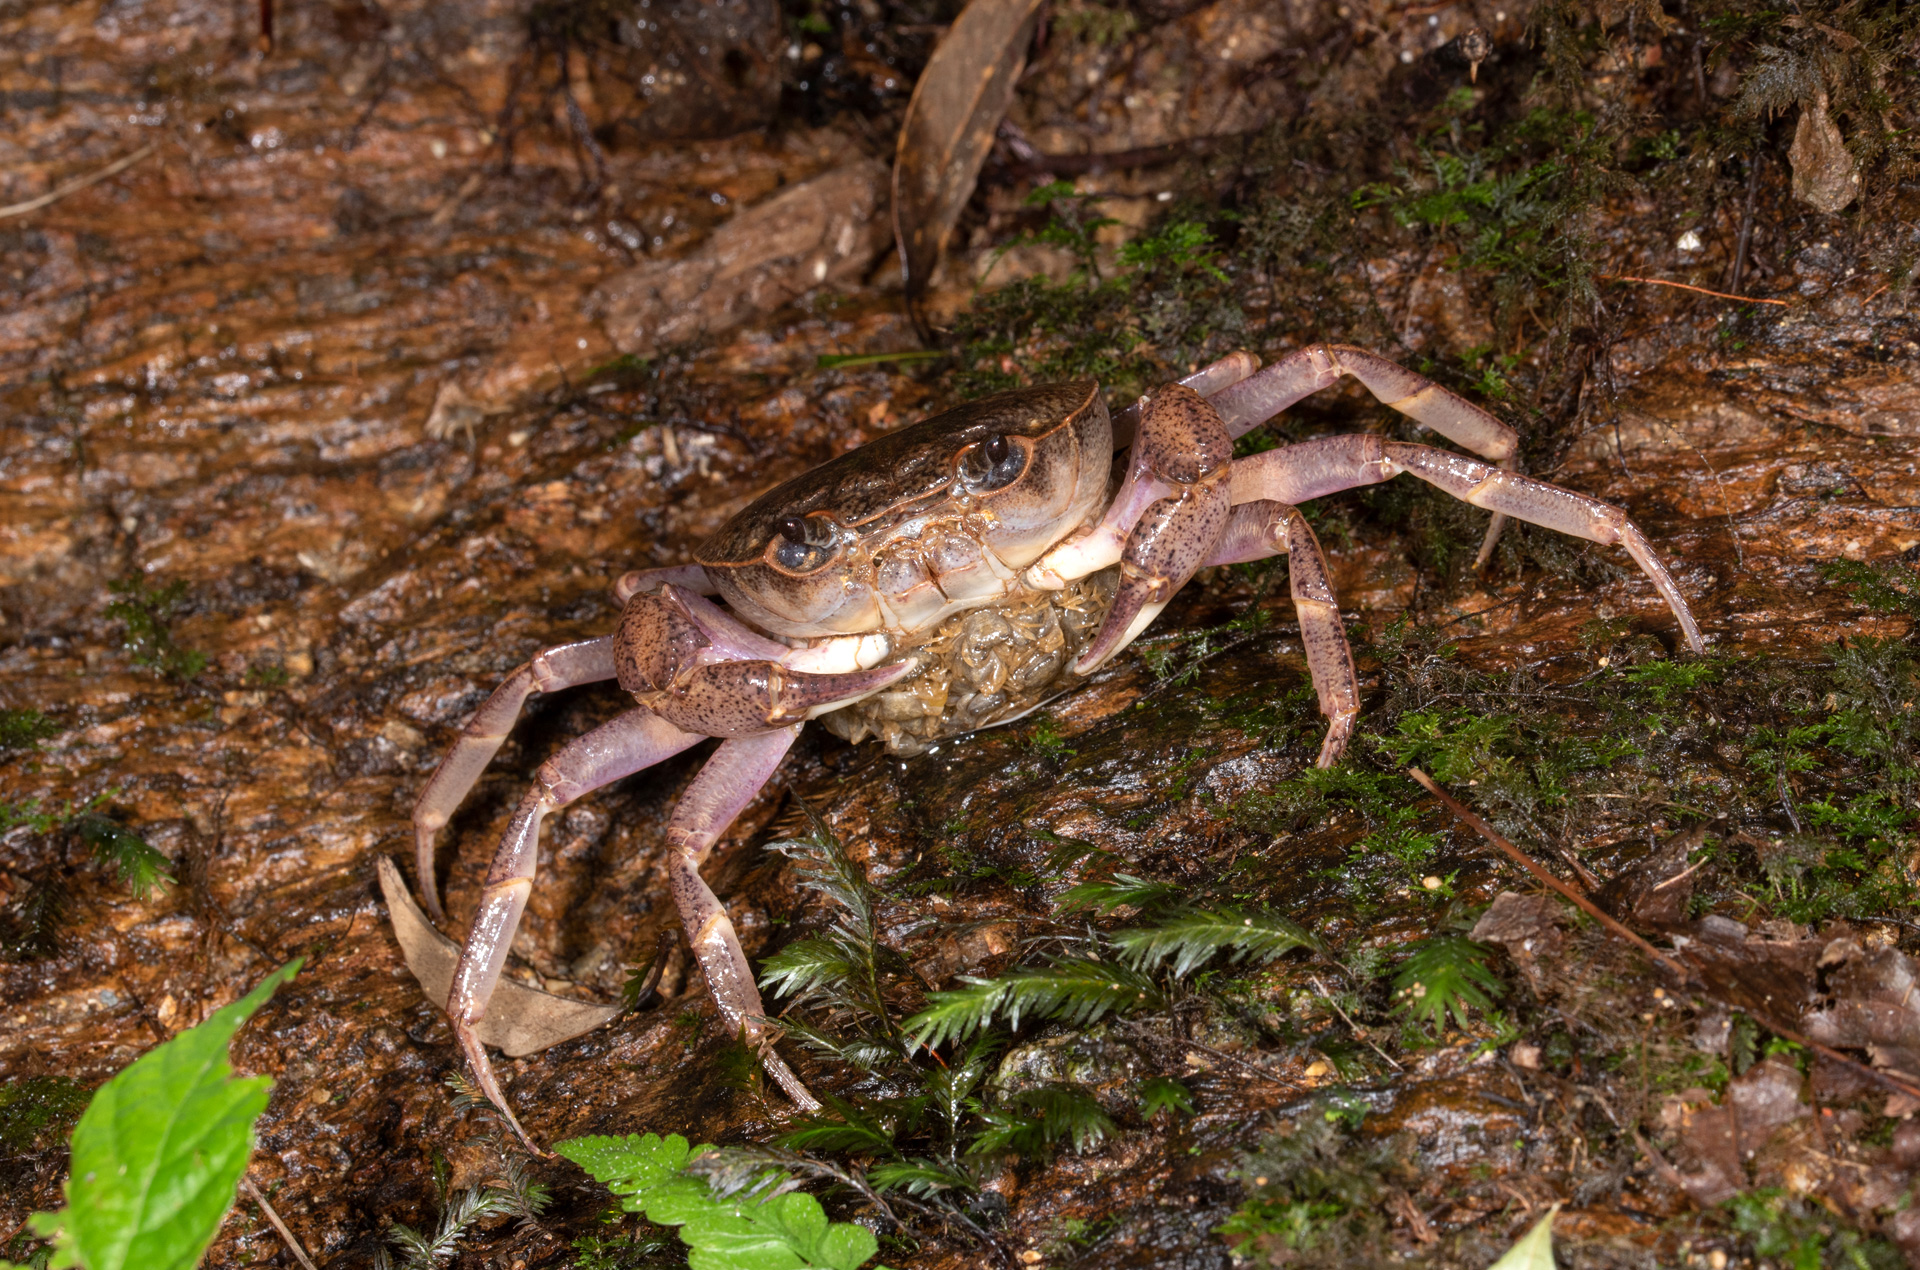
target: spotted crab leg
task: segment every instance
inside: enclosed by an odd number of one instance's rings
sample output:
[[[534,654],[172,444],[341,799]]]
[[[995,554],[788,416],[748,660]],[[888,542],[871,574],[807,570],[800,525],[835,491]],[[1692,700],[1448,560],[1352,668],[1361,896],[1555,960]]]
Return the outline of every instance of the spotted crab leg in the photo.
[[[795,724],[776,731],[725,741],[703,766],[673,812],[667,832],[670,853],[668,867],[672,893],[690,943],[729,1033],[744,1036],[770,1075],[802,1110],[815,1111],[820,1104],[774,1050],[761,996],[732,922],[699,871],[712,847],[775,772],[803,725]]]
[[[539,767],[534,784],[519,804],[493,857],[477,911],[461,953],[446,1006],[456,1038],[472,1066],[479,1087],[529,1147],[538,1151],[507,1105],[475,1027],[484,1018],[530,892],[535,874],[540,826],[546,815],[588,792],[668,758],[703,739],[699,734],[682,731],[645,709],[636,708],[570,743]]]
[[[1074,674],[1089,674],[1144,630],[1212,552],[1228,523],[1233,444],[1214,409],[1193,388],[1171,384],[1146,400],[1123,484],[1102,520],[1091,531],[1051,550],[1027,572],[1028,583],[1043,589],[1059,589],[1067,581],[1119,562],[1122,573],[1114,601],[1094,638],[1072,666]]]
[[[1232,435],[1240,436],[1303,398],[1352,375],[1382,403],[1509,471],[1516,467],[1518,434],[1489,412],[1426,378],[1367,350],[1345,345],[1310,345],[1285,356],[1256,373],[1223,386],[1208,397]],[[1486,567],[1508,515],[1495,511],[1474,564],[1476,570]]]
[[[1330,768],[1346,750],[1360,709],[1358,678],[1322,548],[1303,514],[1293,506],[1269,500],[1258,500],[1234,506],[1226,532],[1205,564],[1214,565],[1256,560],[1283,553],[1289,556],[1289,585],[1321,714],[1329,725],[1315,766]]]
[[[435,861],[435,837],[470,791],[505,740],[530,695],[615,678],[612,636],[544,649],[508,675],[463,727],[460,735],[419,795],[413,813],[418,881],[427,912],[436,923],[446,922],[438,891]]]
[[[1236,460],[1232,475],[1232,501],[1237,505],[1267,500],[1291,505],[1343,489],[1384,481],[1405,471],[1471,504],[1601,544],[1622,546],[1652,582],[1673,613],[1691,651],[1704,652],[1698,627],[1674,580],[1643,534],[1620,508],[1550,483],[1484,463],[1454,452],[1421,445],[1388,441],[1371,434],[1351,434],[1318,439]]]

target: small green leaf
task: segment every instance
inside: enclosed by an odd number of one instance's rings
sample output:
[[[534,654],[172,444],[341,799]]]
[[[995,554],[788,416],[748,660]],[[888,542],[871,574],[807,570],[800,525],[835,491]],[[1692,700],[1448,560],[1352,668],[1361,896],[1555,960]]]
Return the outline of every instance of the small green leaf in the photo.
[[[649,1132],[645,1135],[607,1136],[588,1136],[558,1142],[554,1149],[618,1194],[629,1194],[661,1185],[676,1178],[689,1157],[690,1149],[686,1139],[676,1134],[664,1138]]]
[[[1544,1216],[1501,1257],[1488,1270],[1557,1270],[1552,1243],[1551,1226],[1561,1204],[1555,1203]]]
[[[622,1207],[661,1225],[678,1226],[693,1270],[854,1270],[877,1253],[877,1238],[862,1226],[830,1222],[815,1197],[793,1192],[777,1194],[764,1202],[718,1196],[707,1182],[680,1172],[690,1159],[713,1149],[705,1146],[690,1148],[683,1137],[650,1134],[621,1137],[586,1137],[557,1143],[555,1148],[622,1197]],[[790,1179],[775,1168],[767,1172],[771,1190]]]
[[[90,1270],[184,1270],[197,1264],[225,1217],[254,1146],[253,1124],[267,1104],[270,1078],[233,1079],[226,1055],[233,1035],[302,964],[298,958],[272,973],[244,998],[217,1011],[203,1023],[154,1048],[99,1089],[73,1131],[67,1208],[36,1225],[44,1234],[58,1226],[67,1256],[74,1256]]]

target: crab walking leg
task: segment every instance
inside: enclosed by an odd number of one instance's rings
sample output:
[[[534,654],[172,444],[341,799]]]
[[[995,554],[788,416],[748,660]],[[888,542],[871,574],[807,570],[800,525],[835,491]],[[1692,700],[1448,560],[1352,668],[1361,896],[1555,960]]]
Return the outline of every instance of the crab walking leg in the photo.
[[[1293,504],[1351,487],[1380,482],[1407,471],[1471,504],[1603,544],[1623,546],[1644,571],[1673,612],[1690,649],[1704,651],[1697,624],[1671,576],[1641,532],[1620,509],[1547,482],[1482,463],[1455,452],[1419,445],[1387,441],[1366,433],[1324,438],[1266,452],[1234,462],[1231,495],[1236,506],[1265,499]]]
[[[1269,500],[1257,500],[1234,507],[1228,527],[1207,565],[1219,565],[1255,560],[1288,553],[1290,587],[1311,676],[1318,694],[1320,711],[1330,724],[1316,766],[1326,768],[1336,763],[1348,745],[1360,708],[1358,679],[1323,552],[1307,520],[1297,508]]]
[[[649,711],[637,708],[568,744],[539,768],[534,787],[524,796],[497,848],[451,984],[447,1007],[455,1035],[471,1064],[481,1089],[531,1149],[533,1144],[510,1111],[474,1028],[485,1015],[531,889],[537,858],[539,829],[546,814],[601,786],[656,763],[704,739],[676,728]]]
[[[1247,378],[1259,369],[1259,357],[1245,350],[1237,350],[1175,382],[1192,388],[1203,397],[1210,398],[1223,389]],[[1141,402],[1137,400],[1114,411],[1111,418],[1112,445],[1116,451],[1131,444],[1136,434],[1141,413]]]
[[[674,810],[667,831],[671,890],[688,938],[722,1018],[731,1034],[742,1034],[757,1051],[765,1069],[797,1105],[810,1112],[820,1105],[775,1051],[754,977],[728,913],[698,872],[714,844],[772,776],[802,727],[797,724],[771,732],[725,741],[702,768]]]
[[[661,567],[625,573],[614,585],[613,594],[617,602],[623,606],[637,593],[658,588],[664,584],[671,584],[701,595],[717,595],[719,590],[700,565],[690,565]]]
[[[1323,551],[1304,515],[1297,509],[1289,507],[1286,524],[1290,587],[1311,677],[1317,692],[1320,711],[1330,724],[1315,766],[1326,769],[1336,763],[1347,747],[1360,709],[1358,680],[1349,642],[1344,630]]]
[[[1620,508],[1528,476],[1492,468],[1452,452],[1419,445],[1388,442],[1383,448],[1393,464],[1473,505],[1605,545],[1621,545],[1636,562],[1671,608],[1692,652],[1705,652],[1696,622],[1671,575],[1640,531]]]
[[[445,916],[438,893],[434,855],[435,837],[472,788],[513,727],[528,696],[615,677],[612,636],[542,650],[510,674],[472,716],[418,797],[413,813],[418,881],[428,914],[437,923],[444,923]]]
[[[1074,674],[1089,674],[1138,635],[1211,554],[1227,526],[1230,510],[1232,442],[1209,403],[1192,389],[1175,384],[1156,392],[1145,408],[1124,484],[1112,507],[1092,532],[1046,554],[1027,576],[1081,577],[1118,560],[1122,574],[1113,602],[1096,636],[1073,665]]]
[[[1209,397],[1232,434],[1237,437],[1314,392],[1335,384],[1343,375],[1351,375],[1384,404],[1508,470],[1514,469],[1518,448],[1518,434],[1492,414],[1431,381],[1365,349],[1340,345],[1312,345],[1281,358],[1256,374],[1225,387]],[[1474,564],[1476,569],[1485,568],[1508,517],[1495,511]]]

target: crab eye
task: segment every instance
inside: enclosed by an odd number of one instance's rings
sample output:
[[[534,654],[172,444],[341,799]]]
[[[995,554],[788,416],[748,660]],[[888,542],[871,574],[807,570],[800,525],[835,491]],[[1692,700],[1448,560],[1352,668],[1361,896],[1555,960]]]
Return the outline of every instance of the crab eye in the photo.
[[[1027,464],[1028,450],[1002,435],[995,434],[963,451],[959,461],[959,475],[966,488],[975,493],[997,491],[1010,485],[1021,476]]]
[[[776,526],[777,535],[770,545],[772,563],[785,572],[803,575],[818,571],[837,555],[838,539],[832,524],[825,517],[787,517]]]

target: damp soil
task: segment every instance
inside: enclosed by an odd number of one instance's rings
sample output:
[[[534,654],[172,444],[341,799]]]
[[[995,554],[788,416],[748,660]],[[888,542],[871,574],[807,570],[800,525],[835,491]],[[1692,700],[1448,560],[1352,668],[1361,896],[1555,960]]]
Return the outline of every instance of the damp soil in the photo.
[[[822,357],[921,347],[888,247],[882,198],[794,212],[797,248],[753,259],[764,288],[685,282],[719,277],[746,248],[715,236],[732,219],[817,179],[855,183],[890,160],[911,83],[954,5],[787,6],[709,66],[696,20],[645,58],[594,36],[602,11],[476,3],[282,6],[263,49],[252,6],[139,1],[0,6],[0,204],[30,199],[151,145],[115,176],[0,223],[0,706],[42,722],[0,754],[0,904],[57,891],[63,919],[0,961],[0,1079],[92,1087],[298,955],[307,966],[240,1035],[240,1070],[272,1075],[252,1175],[320,1266],[369,1265],[391,1223],[431,1226],[438,1167],[473,1185],[498,1169],[482,1118],[445,1079],[460,1064],[441,1008],[421,996],[389,929],[373,863],[383,853],[410,869],[412,801],[467,714],[513,666],[552,643],[606,632],[613,581],[632,568],[672,564],[764,487],[961,397],[984,373],[1020,378],[1046,353],[822,367]],[[1790,123],[1680,179],[1622,182],[1586,209],[1583,319],[1548,293],[1515,296],[1418,229],[1355,211],[1319,292],[1278,266],[1244,283],[1236,324],[1168,331],[1120,361],[1179,373],[1236,342],[1270,358],[1311,338],[1364,343],[1472,391],[1502,365],[1507,404],[1554,481],[1626,507],[1672,566],[1716,657],[1758,671],[1690,711],[1784,728],[1796,678],[1812,684],[1849,640],[1912,641],[1914,618],[1863,604],[1824,565],[1895,565],[1920,545],[1920,361],[1911,175],[1872,167],[1868,195],[1838,214],[1794,201]],[[1517,1034],[1484,1014],[1412,1042],[1383,994],[1346,1019],[1319,985],[1336,972],[1309,960],[1247,975],[1240,1010],[1017,1037],[1022,1063],[1065,1063],[1106,1092],[1121,1129],[1102,1146],[1006,1164],[977,1208],[993,1248],[934,1224],[889,1237],[882,1260],[895,1266],[1283,1264],[1309,1254],[1274,1226],[1239,1244],[1218,1231],[1256,1186],[1248,1156],[1291,1126],[1330,1124],[1331,1090],[1366,1103],[1351,1142],[1387,1153],[1367,1202],[1380,1212],[1354,1257],[1481,1265],[1549,1206],[1572,1265],[1677,1264],[1756,1241],[1638,1150],[1642,1126],[1673,1151],[1647,1047],[1714,1057],[1708,997],[1666,1000],[1650,966],[1589,926],[1559,943],[1550,983],[1499,961]],[[1012,964],[1029,936],[1057,934],[1059,840],[1100,849],[1130,873],[1259,903],[1315,929],[1348,960],[1470,925],[1525,878],[1407,792],[1440,845],[1421,875],[1355,891],[1361,814],[1258,800],[1295,781],[1318,746],[1285,582],[1214,571],[1179,596],[1153,629],[1164,636],[1033,717],[904,759],[812,729],[705,868],[751,954],[761,958],[823,919],[790,865],[762,847],[815,810],[884,893],[882,935],[933,989]],[[1049,175],[1110,196],[1097,250],[1112,249],[1170,206],[1266,206],[1247,192],[1333,189],[1369,162],[1417,161],[1435,111],[1461,91],[1512,104],[1538,89],[1544,24],[1523,7],[1214,3],[1060,8],[955,241],[928,312],[964,324],[978,284],[1067,274],[1075,260],[1024,197]],[[1368,711],[1409,710],[1409,619],[1459,681],[1579,725],[1600,658],[1670,662],[1672,620],[1649,585],[1601,551],[1555,550],[1525,533],[1484,579],[1463,569],[1480,524],[1350,494],[1318,521],[1359,650]],[[737,1075],[684,945],[671,944],[660,996],[602,1029],[501,1068],[517,1115],[544,1142],[584,1133],[680,1132],[696,1142],[767,1142],[790,1115]],[[567,995],[609,1000],[677,925],[665,884],[664,822],[706,751],[697,748],[553,818],[510,974]],[[1515,804],[1480,802],[1509,834],[1558,869],[1572,858],[1599,883],[1700,823],[1724,841],[1800,830],[1794,795],[1867,788],[1840,756],[1769,805],[1709,737],[1654,774],[1584,770],[1579,797],[1529,818]],[[594,686],[537,701],[442,837],[440,868],[457,925],[474,906],[491,848],[535,766],[623,708]],[[1693,35],[1587,16],[1579,55],[1602,96],[1635,76],[1650,110],[1719,118],[1740,80],[1711,62],[1697,77]],[[450,1264],[572,1266],[607,1195],[563,1160],[534,1165],[556,1200],[538,1222],[476,1228]],[[0,1239],[59,1201],[70,1112],[10,1120],[0,1149]],[[90,808],[167,856],[175,884],[138,899],[73,836],[20,818]],[[256,1208],[243,1202],[208,1253],[211,1267],[295,1264]],[[1767,908],[1733,856],[1688,916],[1787,923],[1782,938],[1815,936]],[[1291,417],[1286,436],[1396,426],[1358,391],[1335,391]],[[1175,1076],[1192,1090],[1192,1115],[1140,1119],[1129,1081]],[[1641,1035],[1641,1062],[1556,1057],[1553,1037]],[[685,285],[690,326],[659,343],[636,314]],[[1856,913],[1852,937],[1912,948],[1915,925]],[[1861,1151],[1892,1134],[1882,1096],[1854,1104]],[[822,1089],[855,1083],[829,1061],[792,1046],[791,1061]],[[1618,278],[1684,280],[1781,303],[1742,303]],[[1499,55],[1469,75],[1456,38],[1474,24]],[[149,643],[128,642],[129,593],[157,616]],[[1893,1199],[1853,1221],[1892,1241]],[[1364,727],[1354,760],[1386,770]]]

